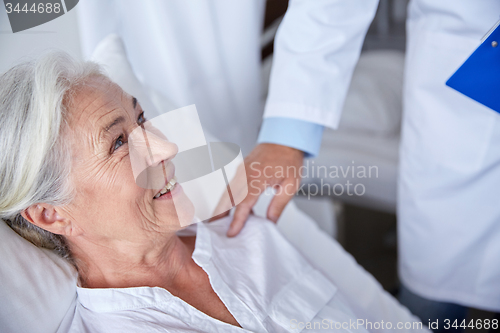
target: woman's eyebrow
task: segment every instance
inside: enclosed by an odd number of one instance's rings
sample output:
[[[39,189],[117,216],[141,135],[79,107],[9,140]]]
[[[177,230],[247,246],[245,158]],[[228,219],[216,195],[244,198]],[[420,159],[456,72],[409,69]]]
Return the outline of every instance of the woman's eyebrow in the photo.
[[[122,116],[120,116],[113,120],[110,124],[105,127],[105,131],[108,132],[112,127],[121,123],[125,122],[125,118]]]
[[[109,124],[105,127],[104,128],[104,132],[109,132],[109,131],[112,127],[121,123],[125,122],[125,118],[122,116],[120,116],[115,119]],[[133,97],[132,100],[132,105],[135,110],[138,102],[137,98]]]

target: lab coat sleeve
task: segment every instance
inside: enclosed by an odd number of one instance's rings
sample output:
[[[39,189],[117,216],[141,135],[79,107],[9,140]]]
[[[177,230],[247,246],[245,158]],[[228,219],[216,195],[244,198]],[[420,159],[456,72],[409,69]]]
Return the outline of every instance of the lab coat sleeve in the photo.
[[[310,122],[289,118],[273,117],[264,119],[259,135],[258,143],[269,143],[278,144],[294,148],[302,151],[305,153],[305,157],[314,157],[318,155],[321,143],[324,126]]]
[[[274,59],[270,82],[270,90],[265,109],[264,118],[277,117],[287,117],[311,122],[333,128],[338,126],[342,108],[354,67],[358,59],[365,34],[376,12],[378,0],[292,0],[277,33],[274,48]]]

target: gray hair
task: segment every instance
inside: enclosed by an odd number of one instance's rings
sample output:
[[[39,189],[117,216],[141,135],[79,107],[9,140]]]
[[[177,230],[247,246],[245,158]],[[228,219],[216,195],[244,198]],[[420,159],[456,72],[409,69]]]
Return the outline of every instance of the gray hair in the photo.
[[[0,150],[2,154],[0,162],[0,218],[4,219],[17,233],[37,246],[56,250],[62,257],[71,258],[64,237],[53,234],[34,225],[24,219],[20,214],[27,208],[38,203],[47,203],[56,206],[71,202],[73,190],[68,180],[71,168],[71,156],[68,145],[64,142],[62,133],[66,124],[67,108],[75,89],[92,77],[102,75],[98,66],[90,62],[77,62],[64,52],[52,52],[40,57],[36,60],[22,63],[12,68],[0,77]]]

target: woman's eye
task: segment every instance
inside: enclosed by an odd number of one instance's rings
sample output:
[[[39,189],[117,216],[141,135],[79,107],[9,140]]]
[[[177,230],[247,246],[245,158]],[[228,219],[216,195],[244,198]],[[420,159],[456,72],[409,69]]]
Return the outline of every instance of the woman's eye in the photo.
[[[144,124],[147,120],[145,117],[144,112],[142,112],[139,116],[137,122],[140,125]]]
[[[120,135],[114,142],[113,145],[111,153],[112,151],[112,153],[118,149],[127,142],[125,141],[124,136],[125,135]],[[138,117],[137,121],[138,125],[143,125],[147,120],[144,115],[144,112],[141,112],[141,113]]]
[[[125,143],[124,140],[123,135],[119,135],[121,136],[119,137],[115,140],[114,145],[112,150],[113,152],[117,150],[119,148]]]

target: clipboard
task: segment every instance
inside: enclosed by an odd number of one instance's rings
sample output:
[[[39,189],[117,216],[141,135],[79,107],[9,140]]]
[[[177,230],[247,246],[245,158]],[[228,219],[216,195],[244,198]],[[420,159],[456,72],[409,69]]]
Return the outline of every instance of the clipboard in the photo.
[[[473,53],[451,77],[447,80],[446,85],[454,89],[476,101],[500,113],[500,20],[483,38],[481,44]]]

